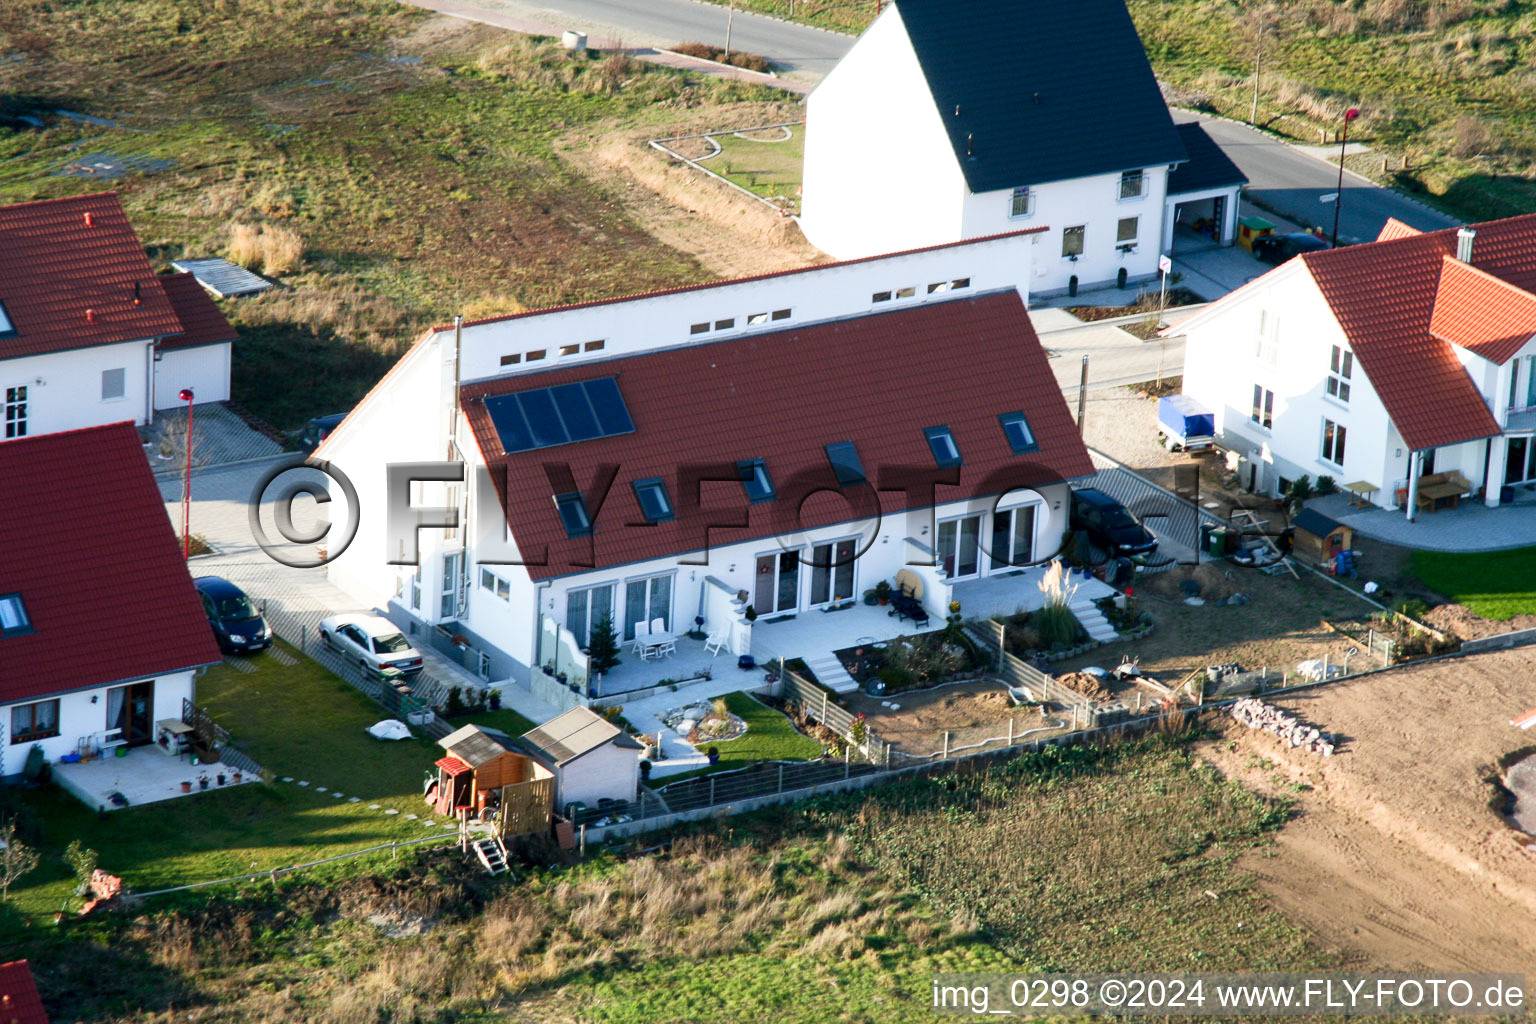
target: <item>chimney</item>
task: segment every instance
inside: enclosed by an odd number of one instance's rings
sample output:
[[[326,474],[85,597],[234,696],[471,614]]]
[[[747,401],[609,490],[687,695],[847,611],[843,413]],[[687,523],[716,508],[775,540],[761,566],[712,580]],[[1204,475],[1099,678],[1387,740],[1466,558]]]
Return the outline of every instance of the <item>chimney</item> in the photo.
[[[84,225],[88,228],[93,226],[93,217],[92,212],[86,211],[84,214]]]
[[[88,323],[95,323],[95,318],[94,309],[88,308],[85,312],[86,318]]]
[[[1476,233],[1472,228],[1464,227],[1458,230],[1456,258],[1461,262],[1470,264],[1472,262],[1474,242]]]

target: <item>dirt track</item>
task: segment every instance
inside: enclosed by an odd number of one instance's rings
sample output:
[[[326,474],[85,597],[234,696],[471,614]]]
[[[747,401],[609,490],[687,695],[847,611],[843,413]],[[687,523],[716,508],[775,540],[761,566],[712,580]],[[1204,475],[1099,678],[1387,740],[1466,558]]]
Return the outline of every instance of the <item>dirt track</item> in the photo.
[[[1375,967],[1536,971],[1536,856],[1488,805],[1494,790],[1482,780],[1498,757],[1530,743],[1533,738],[1508,724],[1509,718],[1536,704],[1536,650],[1526,649],[1387,672],[1277,703],[1348,739],[1343,751],[1330,759],[1290,751],[1268,734],[1233,728],[1222,741],[1206,743],[1201,752],[1225,772],[1257,790],[1296,798],[1300,814],[1279,833],[1276,847],[1246,858],[1240,866],[1256,874],[1279,906],[1330,946],[1359,949]],[[1296,784],[1312,787],[1298,795]]]

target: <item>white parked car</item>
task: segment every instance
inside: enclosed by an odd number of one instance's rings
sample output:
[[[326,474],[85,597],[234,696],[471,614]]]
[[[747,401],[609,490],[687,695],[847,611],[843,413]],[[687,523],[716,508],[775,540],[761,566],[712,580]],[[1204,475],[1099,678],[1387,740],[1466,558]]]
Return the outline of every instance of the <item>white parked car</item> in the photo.
[[[367,671],[378,674],[389,668],[397,669],[408,676],[417,673],[423,669],[423,658],[394,624],[383,617],[364,614],[344,614],[327,617],[320,624],[320,635],[325,644],[357,662]]]

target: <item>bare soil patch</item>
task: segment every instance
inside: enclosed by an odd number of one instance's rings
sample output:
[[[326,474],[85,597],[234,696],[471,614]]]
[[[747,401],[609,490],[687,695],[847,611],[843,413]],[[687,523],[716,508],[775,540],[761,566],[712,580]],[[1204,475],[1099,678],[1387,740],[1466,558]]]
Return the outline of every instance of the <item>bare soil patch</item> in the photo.
[[[1495,763],[1527,739],[1507,721],[1533,703],[1530,654],[1514,651],[1412,666],[1331,686],[1276,703],[1348,739],[1347,751],[1328,759],[1291,750],[1267,734],[1232,727],[1224,739],[1202,745],[1200,753],[1229,775],[1258,790],[1297,798],[1300,814],[1278,834],[1275,850],[1245,857],[1242,867],[1255,873],[1280,906],[1331,945],[1360,948],[1377,967],[1524,971],[1536,966],[1536,937],[1527,924],[1536,907],[1536,854],[1493,806]]]
[[[865,715],[870,727],[876,735],[906,753],[924,755],[943,749],[945,732],[951,733],[951,750],[993,736],[1006,737],[1009,732],[1007,723],[1012,718],[1016,738],[1029,730],[1048,728],[1051,732],[1040,732],[1041,736],[1063,731],[1052,724],[1059,721],[1040,709],[1014,706],[1006,688],[996,679],[946,685],[931,690],[899,694],[886,700],[899,706],[895,710],[882,706],[882,700],[860,694],[848,696],[844,702],[851,712]]]
[[[1469,640],[1498,635],[1509,632],[1536,628],[1536,615],[1519,615],[1507,620],[1490,620],[1478,616],[1465,606],[1457,603],[1448,603],[1431,608],[1422,618],[1426,624],[1464,640]]]

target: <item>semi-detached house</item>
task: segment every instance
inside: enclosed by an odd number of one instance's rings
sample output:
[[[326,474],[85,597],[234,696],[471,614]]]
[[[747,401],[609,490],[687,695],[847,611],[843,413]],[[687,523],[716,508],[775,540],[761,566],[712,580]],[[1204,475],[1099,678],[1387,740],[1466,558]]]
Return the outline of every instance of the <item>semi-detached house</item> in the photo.
[[[1019,293],[1029,274],[1030,235],[1018,233],[881,257],[522,314],[434,330],[423,337],[317,452],[353,480],[362,511],[356,540],[327,567],[332,580],[428,641],[454,640],[476,652],[472,670],[549,694],[547,675],[593,684],[585,652],[596,623],[608,616],[626,642],[643,626],[679,633],[699,627],[734,654],[797,656],[795,633],[785,626],[768,645],[764,627],[846,604],[906,568],[923,589],[921,600],[938,623],[966,585],[1007,575],[1006,611],[1039,599],[1027,566],[1057,553],[1068,520],[1066,479],[1093,469]],[[383,517],[386,462],[441,460],[451,452],[470,466],[463,482],[415,484],[413,505],[457,510],[457,526],[419,530],[419,560],[408,539],[387,537]],[[623,687],[622,668],[601,684],[605,694]]]

